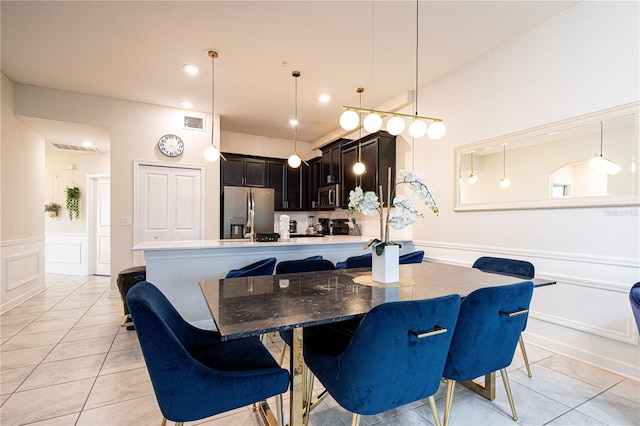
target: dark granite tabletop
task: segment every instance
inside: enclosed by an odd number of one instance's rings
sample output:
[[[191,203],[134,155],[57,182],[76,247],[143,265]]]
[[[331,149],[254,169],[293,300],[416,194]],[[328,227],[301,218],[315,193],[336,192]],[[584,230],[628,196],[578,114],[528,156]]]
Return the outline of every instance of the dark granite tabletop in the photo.
[[[475,290],[484,287],[517,283],[525,280],[508,276],[485,272],[472,268],[433,262],[425,262],[420,264],[400,265],[400,283],[392,284],[355,284],[354,279],[367,282],[371,272],[370,268],[298,273],[242,278],[204,280],[199,283],[220,334],[227,340],[276,331],[345,320],[363,315],[376,305],[391,301],[425,299],[451,294],[458,294],[463,297]],[[552,280],[532,279],[536,287],[555,284]]]

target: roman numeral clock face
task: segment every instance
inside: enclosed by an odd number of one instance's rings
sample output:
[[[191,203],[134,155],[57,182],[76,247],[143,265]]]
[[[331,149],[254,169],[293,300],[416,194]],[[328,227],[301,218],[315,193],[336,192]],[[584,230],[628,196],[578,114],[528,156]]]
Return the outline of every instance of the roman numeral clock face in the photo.
[[[159,150],[165,155],[169,157],[176,157],[182,154],[184,150],[184,144],[182,140],[177,136],[172,134],[168,134],[161,137],[158,143]]]

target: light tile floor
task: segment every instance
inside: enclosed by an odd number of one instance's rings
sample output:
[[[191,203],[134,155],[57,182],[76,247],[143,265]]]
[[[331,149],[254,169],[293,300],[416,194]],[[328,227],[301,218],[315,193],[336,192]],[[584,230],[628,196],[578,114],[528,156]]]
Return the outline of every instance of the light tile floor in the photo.
[[[0,422],[3,426],[18,425],[159,425],[162,417],[156,402],[135,332],[119,327],[123,316],[120,297],[109,297],[109,277],[79,277],[47,274],[47,290],[1,316],[0,321]],[[532,364],[533,378],[527,378],[519,350],[508,372],[521,425],[640,425],[640,383],[542,349],[529,344],[528,353]],[[514,425],[503,385],[498,384],[496,400],[488,401],[462,387],[457,386],[451,418],[451,425]],[[374,416],[363,416],[361,425],[433,425],[433,418],[427,401],[423,400]],[[350,415],[329,397],[313,411],[310,420],[310,425],[350,425]],[[256,419],[249,409],[243,408],[189,425],[256,425]],[[436,396],[441,418],[444,410],[444,385]],[[277,359],[280,341],[269,343],[269,348]],[[285,395],[285,410],[289,408]]]

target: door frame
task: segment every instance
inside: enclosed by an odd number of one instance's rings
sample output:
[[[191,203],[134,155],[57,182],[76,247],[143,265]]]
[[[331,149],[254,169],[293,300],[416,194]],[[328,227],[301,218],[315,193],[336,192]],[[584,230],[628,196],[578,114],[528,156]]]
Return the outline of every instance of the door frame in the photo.
[[[133,164],[134,168],[133,172],[134,176],[133,183],[133,245],[139,244],[139,233],[138,218],[140,213],[140,209],[138,189],[140,174],[140,168],[144,166],[159,167],[176,170],[184,169],[191,170],[199,170],[201,174],[200,185],[201,202],[200,205],[200,239],[204,239],[205,234],[205,220],[206,194],[205,190],[206,174],[206,167],[201,165],[179,164],[170,164],[158,162],[138,160],[134,160]],[[134,257],[135,260],[135,252]]]
[[[87,200],[86,204],[87,214],[86,232],[87,238],[87,270],[86,272],[88,276],[94,275],[96,271],[96,233],[97,225],[96,218],[97,214],[96,203],[96,190],[95,185],[98,179],[110,179],[110,174],[88,174],[86,187],[87,189]],[[111,225],[111,216],[109,219]]]

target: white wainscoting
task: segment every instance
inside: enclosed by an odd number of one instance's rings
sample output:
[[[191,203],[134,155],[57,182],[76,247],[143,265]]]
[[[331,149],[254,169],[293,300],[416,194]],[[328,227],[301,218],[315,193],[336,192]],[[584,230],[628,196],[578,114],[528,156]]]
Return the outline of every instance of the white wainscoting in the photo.
[[[414,241],[416,249],[425,249],[425,259],[435,261],[470,266],[480,256],[506,257],[530,261],[536,266],[536,276],[556,280],[556,285],[539,289],[534,292],[527,328],[524,334],[526,341],[640,381],[640,349],[638,345],[638,331],[631,311],[628,294],[631,286],[640,279],[640,263],[638,259],[601,256],[556,252],[527,250]]]
[[[46,272],[52,273],[87,276],[88,274],[88,266],[87,235],[82,233],[47,233],[45,241],[45,256]]]
[[[2,242],[0,248],[0,256],[2,264],[2,272],[0,298],[1,304],[0,309],[3,313],[21,303],[44,289],[45,285],[44,269],[44,236],[26,239],[7,241]]]

